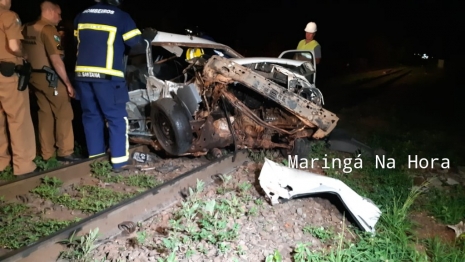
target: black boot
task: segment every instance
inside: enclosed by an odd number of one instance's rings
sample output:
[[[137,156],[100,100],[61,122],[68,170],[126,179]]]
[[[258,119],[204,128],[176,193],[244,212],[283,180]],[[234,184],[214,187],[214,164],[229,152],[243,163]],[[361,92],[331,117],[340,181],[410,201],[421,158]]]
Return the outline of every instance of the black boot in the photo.
[[[136,167],[133,165],[127,164],[129,165],[125,165],[119,168],[114,168],[113,167],[112,172],[116,173],[120,173],[124,171],[135,170],[136,170]]]
[[[72,155],[64,156],[58,156],[55,158],[59,161],[64,162],[75,162],[83,159],[79,157],[74,154],[70,154]]]

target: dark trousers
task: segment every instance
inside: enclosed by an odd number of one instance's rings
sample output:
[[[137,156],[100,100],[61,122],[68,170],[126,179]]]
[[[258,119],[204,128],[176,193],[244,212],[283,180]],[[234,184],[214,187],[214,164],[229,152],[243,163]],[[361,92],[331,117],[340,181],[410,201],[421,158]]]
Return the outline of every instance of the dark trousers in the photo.
[[[129,159],[129,152],[128,131],[129,127],[126,109],[126,104],[129,100],[128,90],[123,82],[90,82],[76,81],[76,90],[81,103],[83,125],[89,154],[89,158],[96,157],[105,154],[105,145],[104,136],[105,120],[107,121],[109,133],[109,144],[113,168],[119,168],[127,164]]]

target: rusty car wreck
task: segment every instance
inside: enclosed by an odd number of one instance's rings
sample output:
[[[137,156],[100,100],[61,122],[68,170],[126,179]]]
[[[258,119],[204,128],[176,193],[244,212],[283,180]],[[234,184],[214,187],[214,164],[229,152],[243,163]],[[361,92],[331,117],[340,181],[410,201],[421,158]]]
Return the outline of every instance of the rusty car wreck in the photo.
[[[144,57],[142,64],[138,65],[134,62],[128,63],[127,76],[130,85],[129,92],[130,100],[127,104],[128,119],[130,125],[129,136],[130,142],[149,144],[156,150],[161,150],[172,156],[189,155],[204,155],[210,152],[217,154],[224,148],[231,147],[235,149],[265,149],[278,148],[290,153],[294,150],[295,141],[299,139],[320,139],[326,137],[336,126],[338,119],[336,115],[323,108],[323,96],[311,80],[316,71],[313,62],[279,58],[245,58],[229,47],[215,42],[199,38],[162,32],[158,32],[151,44],[144,53],[138,55]],[[172,75],[163,74],[168,71],[166,63],[173,65]],[[164,51],[164,56],[155,54],[154,47]]]

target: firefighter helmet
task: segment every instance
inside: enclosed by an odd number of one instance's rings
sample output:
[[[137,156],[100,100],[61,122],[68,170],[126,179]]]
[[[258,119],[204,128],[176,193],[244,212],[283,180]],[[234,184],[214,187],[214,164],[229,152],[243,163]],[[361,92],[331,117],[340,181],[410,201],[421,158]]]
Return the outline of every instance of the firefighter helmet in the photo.
[[[204,55],[204,50],[200,48],[188,48],[186,52],[186,59],[189,60],[194,59],[192,58],[202,57],[200,56]]]
[[[97,2],[102,2],[102,3],[114,6],[120,6],[122,4],[123,0],[94,0]]]

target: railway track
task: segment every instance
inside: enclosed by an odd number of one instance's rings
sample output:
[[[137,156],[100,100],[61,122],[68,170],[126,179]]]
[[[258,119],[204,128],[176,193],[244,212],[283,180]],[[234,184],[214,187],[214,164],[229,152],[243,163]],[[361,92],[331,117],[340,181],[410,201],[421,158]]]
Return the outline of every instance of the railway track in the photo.
[[[104,176],[96,178],[95,174],[104,173],[105,169],[93,170],[92,163],[104,163],[108,156],[86,160],[52,170],[25,177],[0,185],[0,216],[6,203],[15,204],[33,209],[32,213],[0,217],[0,226],[8,220],[13,223],[20,220],[24,216],[40,217],[50,211],[53,218],[53,210],[60,209],[68,214],[79,214],[81,219],[70,223],[65,227],[40,237],[37,241],[32,242],[15,249],[9,248],[5,254],[0,253],[0,261],[4,262],[21,261],[56,261],[60,254],[66,247],[58,242],[68,239],[72,235],[81,236],[96,228],[100,229],[98,243],[102,243],[112,237],[127,233],[129,223],[135,224],[150,218],[181,200],[185,191],[190,187],[195,187],[197,180],[201,180],[208,184],[212,182],[216,174],[228,174],[243,164],[249,158],[246,149],[212,160],[201,158],[184,157],[177,159],[160,159],[154,161],[152,170],[166,170],[162,167],[171,166],[171,172],[154,171],[150,174],[136,170],[113,179],[117,176]],[[111,201],[103,208],[95,209],[89,209],[98,212],[79,212],[80,204],[86,195],[92,194],[91,190],[83,193],[75,188],[80,186],[89,188],[93,182],[94,188],[109,188],[118,194],[127,193],[126,197]],[[136,186],[129,186],[135,179],[161,179],[161,181],[142,190]],[[149,149],[145,146],[135,146],[130,149],[131,155],[135,152],[149,153]],[[9,230],[0,228],[0,239],[12,236],[10,235],[1,235]],[[46,202],[54,204],[47,209],[40,209]],[[70,196],[81,196],[79,200],[69,202]],[[92,200],[91,206],[99,202],[98,198]],[[102,199],[106,196],[100,192],[93,192],[99,195]],[[21,234],[23,230],[20,226],[17,234]],[[111,179],[110,183],[104,179]],[[43,184],[46,180],[50,184]],[[59,184],[59,188],[52,185]],[[73,194],[79,191],[82,194]]]
[[[5,182],[0,185],[0,194],[4,199],[6,201],[12,200],[29,193],[33,189],[41,184],[42,179],[46,176],[53,176],[58,177],[63,181],[65,186],[89,175],[91,171],[90,163],[95,162],[104,161],[108,159],[108,154],[97,158],[90,159],[86,159],[70,164],[61,166],[53,169],[40,172],[39,173],[21,176],[17,179]],[[145,146],[132,146],[130,149],[130,155],[137,151],[140,152],[149,153],[149,149]]]

